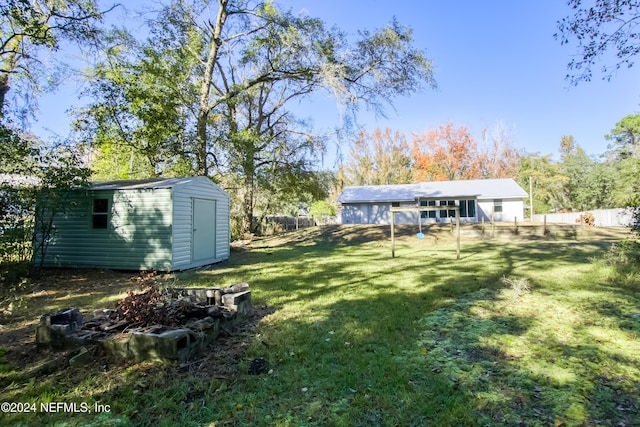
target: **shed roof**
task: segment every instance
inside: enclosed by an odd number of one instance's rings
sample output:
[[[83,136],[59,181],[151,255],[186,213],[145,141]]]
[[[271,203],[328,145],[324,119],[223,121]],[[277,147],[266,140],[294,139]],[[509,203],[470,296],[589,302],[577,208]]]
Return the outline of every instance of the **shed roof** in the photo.
[[[420,198],[476,198],[480,199],[501,198],[514,198],[521,199],[529,196],[511,177],[506,179],[463,180],[453,181],[440,181],[411,184],[371,186],[355,186],[345,187],[338,200],[342,203],[391,202],[414,201]]]
[[[205,179],[213,184],[207,177],[186,177],[184,178],[155,178],[139,180],[124,180],[102,181],[93,182],[89,188],[91,190],[120,190],[147,189],[172,188],[176,186],[190,183],[196,180]]]

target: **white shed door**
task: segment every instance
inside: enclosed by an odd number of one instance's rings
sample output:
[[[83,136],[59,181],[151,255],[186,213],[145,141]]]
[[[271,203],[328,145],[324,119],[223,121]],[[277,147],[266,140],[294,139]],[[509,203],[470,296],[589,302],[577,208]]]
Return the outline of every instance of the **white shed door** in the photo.
[[[192,261],[197,261],[211,258],[215,258],[216,232],[216,200],[197,199],[193,198],[193,233],[192,238],[193,246]]]

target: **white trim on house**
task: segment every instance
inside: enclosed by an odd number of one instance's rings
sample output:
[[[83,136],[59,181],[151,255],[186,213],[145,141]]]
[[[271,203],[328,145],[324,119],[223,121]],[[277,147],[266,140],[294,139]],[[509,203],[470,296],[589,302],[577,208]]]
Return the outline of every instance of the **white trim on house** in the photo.
[[[343,224],[388,224],[390,220],[390,210],[391,206],[404,207],[419,206],[420,202],[444,207],[442,210],[430,213],[424,212],[421,219],[423,223],[436,223],[449,222],[451,216],[445,206],[461,206],[461,222],[491,221],[492,212],[495,221],[512,221],[517,218],[521,222],[524,218],[524,200],[529,195],[512,179],[488,179],[486,180],[469,180],[428,182],[413,184],[346,187],[338,199],[342,206],[341,219]],[[417,224],[419,216],[417,212],[396,213],[396,224]]]

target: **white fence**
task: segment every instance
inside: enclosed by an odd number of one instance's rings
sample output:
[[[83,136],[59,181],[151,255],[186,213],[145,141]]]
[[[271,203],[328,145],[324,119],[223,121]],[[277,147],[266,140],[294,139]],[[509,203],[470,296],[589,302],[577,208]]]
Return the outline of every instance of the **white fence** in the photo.
[[[631,223],[631,214],[628,210],[621,208],[616,209],[605,209],[593,210],[587,211],[595,215],[595,226],[614,227],[629,227]],[[543,222],[545,215],[547,223],[556,223],[573,224],[580,223],[580,217],[585,214],[585,211],[581,212],[559,213],[554,214],[534,215],[534,222]]]

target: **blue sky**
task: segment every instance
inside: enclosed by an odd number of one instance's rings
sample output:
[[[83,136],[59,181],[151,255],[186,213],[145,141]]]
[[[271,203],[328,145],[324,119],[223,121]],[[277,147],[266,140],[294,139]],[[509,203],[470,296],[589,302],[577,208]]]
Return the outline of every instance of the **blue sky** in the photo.
[[[466,126],[480,143],[483,129],[490,130],[499,122],[514,130],[514,145],[527,151],[556,154],[562,135],[573,135],[578,143],[590,154],[601,154],[606,150],[607,142],[604,137],[622,117],[640,112],[640,66],[622,70],[609,82],[601,80],[601,75],[596,72],[592,81],[573,86],[565,79],[567,63],[576,52],[575,45],[563,46],[553,38],[557,22],[571,11],[564,2],[556,0],[521,1],[493,0],[484,2],[465,0],[456,2],[396,0],[392,2],[340,0],[276,0],[281,6],[319,18],[354,35],[360,29],[374,29],[384,26],[394,15],[400,23],[413,28],[416,46],[426,51],[427,57],[433,61],[438,90],[428,89],[394,101],[394,109],[387,109],[387,118],[376,117],[372,114],[361,114],[358,123],[371,132],[378,127],[402,131],[406,134],[436,128],[447,121]],[[38,135],[47,136],[50,131],[65,136],[68,126],[64,111],[81,103],[72,87],[42,99],[40,107],[42,120],[33,129]],[[298,114],[311,117],[317,130],[329,129],[340,124],[340,114],[335,101],[322,94],[296,107]],[[335,144],[330,144],[330,151],[325,158],[325,167],[331,167],[335,156]],[[341,141],[342,152],[348,152],[348,141]]]

